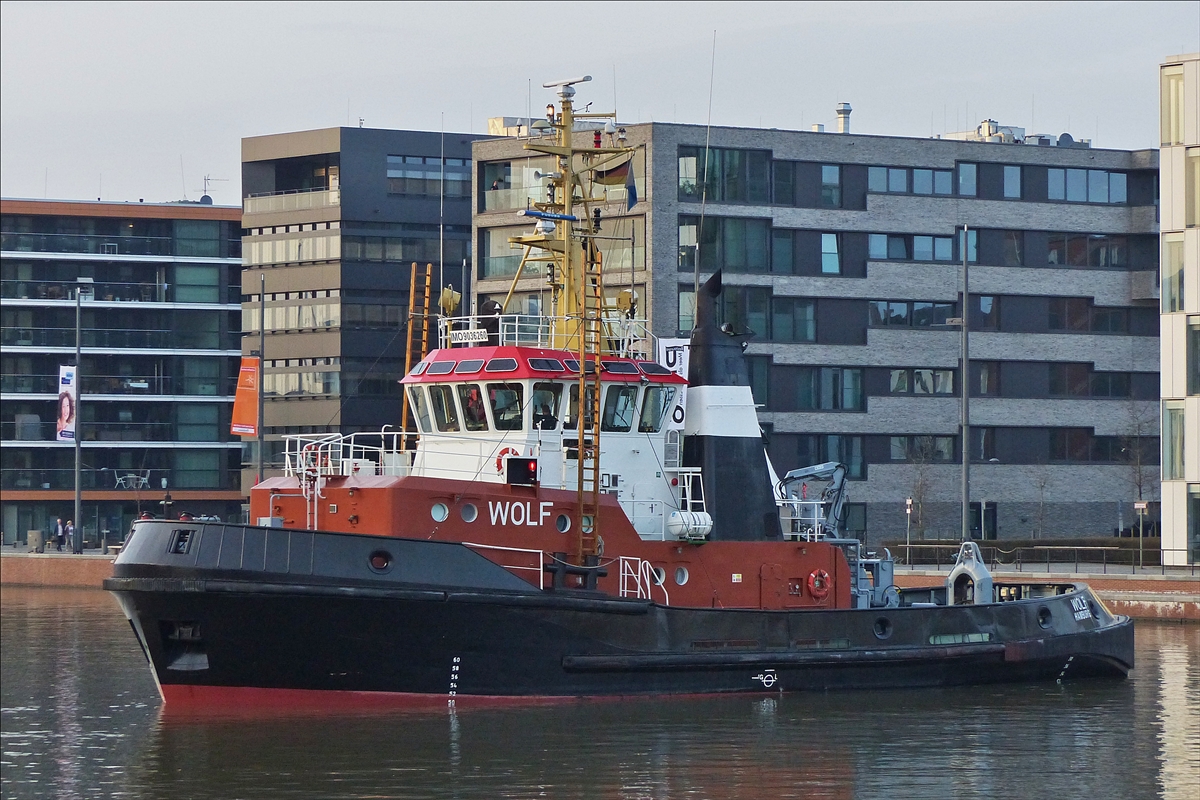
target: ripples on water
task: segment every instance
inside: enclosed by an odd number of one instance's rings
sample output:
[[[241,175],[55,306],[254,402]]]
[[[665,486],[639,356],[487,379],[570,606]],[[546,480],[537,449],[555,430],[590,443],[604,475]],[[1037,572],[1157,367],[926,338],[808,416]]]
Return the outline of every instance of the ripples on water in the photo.
[[[464,798],[814,798],[1027,797],[1200,799],[1200,626],[1140,624],[1137,631],[1137,668],[1129,680],[935,690],[579,702],[511,708],[465,708],[373,715],[216,718],[164,715],[145,660],[114,600],[103,592],[5,588],[0,603],[0,666],[2,670],[2,793],[4,798]]]

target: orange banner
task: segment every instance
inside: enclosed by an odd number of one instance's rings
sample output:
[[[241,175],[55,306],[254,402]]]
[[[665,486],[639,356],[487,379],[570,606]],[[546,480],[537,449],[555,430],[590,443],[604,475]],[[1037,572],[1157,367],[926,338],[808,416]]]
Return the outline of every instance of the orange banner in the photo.
[[[233,435],[258,436],[259,380],[259,357],[243,357],[241,361],[232,416],[231,432]]]

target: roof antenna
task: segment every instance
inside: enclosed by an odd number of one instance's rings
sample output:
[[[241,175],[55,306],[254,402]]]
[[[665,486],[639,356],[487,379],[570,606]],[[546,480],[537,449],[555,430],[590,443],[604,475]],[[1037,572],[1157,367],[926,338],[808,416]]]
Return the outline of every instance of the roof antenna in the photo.
[[[187,202],[186,177],[185,179],[183,157],[181,153],[180,157],[181,181],[183,188],[183,199]]]

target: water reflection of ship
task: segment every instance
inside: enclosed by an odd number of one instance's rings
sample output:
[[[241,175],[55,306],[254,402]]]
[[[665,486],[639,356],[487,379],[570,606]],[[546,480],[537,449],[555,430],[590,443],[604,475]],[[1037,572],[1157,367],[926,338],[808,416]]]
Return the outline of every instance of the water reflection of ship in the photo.
[[[601,180],[631,180],[637,155],[608,114],[575,114],[572,97],[582,78],[554,83],[561,103],[547,115],[552,138],[530,138],[525,148],[554,158],[545,199],[521,212],[534,229],[510,240],[522,253],[512,286],[530,263],[544,268],[552,300],[546,316],[506,314],[507,297],[491,315],[439,319],[436,348],[420,356],[406,377],[401,420],[414,419],[414,431],[289,436],[286,474],[253,487],[249,512],[258,525],[162,520],[138,522],[107,583],[133,624],[168,703],[292,705],[300,693],[339,702],[403,703],[417,697],[457,698],[744,692],[938,685],[1122,675],[1132,666],[1132,624],[1109,614],[1086,586],[994,583],[971,542],[946,584],[912,590],[893,585],[891,556],[869,554],[839,531],[845,500],[845,467],[832,462],[776,475],[764,450],[744,355],[746,334],[719,323],[720,271],[700,287],[685,380],[655,360],[658,348],[634,296],[605,284],[605,225],[636,201],[635,185],[628,183],[624,210],[595,189]],[[577,134],[576,119],[602,120],[604,128]]]

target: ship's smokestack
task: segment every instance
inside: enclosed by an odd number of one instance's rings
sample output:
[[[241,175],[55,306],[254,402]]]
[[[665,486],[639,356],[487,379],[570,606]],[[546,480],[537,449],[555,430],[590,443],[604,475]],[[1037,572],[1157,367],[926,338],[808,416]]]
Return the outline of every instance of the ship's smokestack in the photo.
[[[840,133],[846,134],[850,133],[850,116],[852,109],[851,104],[843,102],[838,104],[836,108],[838,131]]]
[[[743,351],[747,336],[717,323],[717,303],[722,287],[720,270],[701,286],[696,304],[696,324],[690,342],[684,452],[684,465],[701,467],[706,508],[713,520],[712,540],[757,540],[781,537],[781,528],[767,465],[767,459],[749,381],[749,372]]]

